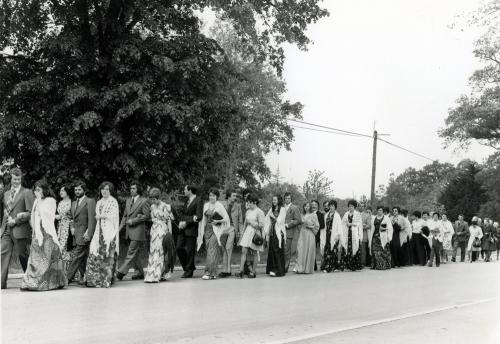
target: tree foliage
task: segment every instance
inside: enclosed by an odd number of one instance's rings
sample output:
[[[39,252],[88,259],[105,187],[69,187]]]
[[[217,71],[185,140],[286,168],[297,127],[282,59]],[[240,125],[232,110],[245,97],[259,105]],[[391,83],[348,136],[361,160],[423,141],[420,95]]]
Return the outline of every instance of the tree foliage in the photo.
[[[227,161],[233,137],[245,139],[254,127],[256,111],[250,113],[245,109],[246,101],[260,96],[239,97],[245,79],[248,88],[258,88],[262,73],[255,76],[258,80],[249,80],[251,72],[241,70],[217,41],[203,33],[199,12],[209,9],[231,24],[246,50],[241,52],[262,64],[268,63],[279,75],[283,65],[283,43],[289,42],[304,50],[310,41],[305,34],[306,26],[329,14],[313,0],[277,2],[261,1],[244,2],[212,1],[107,0],[103,1],[70,0],[60,2],[36,0],[19,1],[5,0],[0,4],[0,50],[11,49],[10,57],[0,58],[0,123],[0,156],[11,158],[27,172],[27,180],[43,177],[57,183],[80,175],[93,186],[105,179],[120,183],[134,177],[155,185],[176,185],[187,180],[201,180],[207,174],[220,174],[221,162]],[[257,144],[249,145],[247,156],[262,159],[256,163],[245,161],[236,167],[243,179],[267,173],[262,157],[270,143],[258,137]],[[291,138],[290,128],[280,119],[270,130],[273,142],[279,147],[286,146]],[[281,114],[298,114],[300,108],[284,101]],[[283,84],[273,86],[282,91]]]
[[[321,203],[326,200],[333,196],[333,189],[332,191],[333,182],[326,176],[324,171],[314,170],[308,172],[308,177],[302,188],[304,196],[308,200],[317,200]]]
[[[448,214],[452,219],[457,218],[459,214],[463,214],[466,219],[470,220],[473,216],[477,214],[480,209],[481,205],[487,201],[487,196],[480,183],[476,180],[476,176],[481,170],[480,166],[476,163],[469,160],[465,160],[458,165],[456,174],[445,187],[439,198],[439,202],[444,206]]]
[[[463,95],[458,98],[454,107],[449,110],[449,115],[445,121],[446,127],[439,131],[440,136],[444,138],[447,146],[456,143],[462,148],[466,148],[473,140],[481,144],[500,149],[500,28],[500,4],[499,0],[493,0],[483,5],[472,17],[470,22],[486,28],[485,32],[475,43],[474,55],[478,58],[482,65],[480,69],[476,70],[469,79],[472,90],[469,95]]]

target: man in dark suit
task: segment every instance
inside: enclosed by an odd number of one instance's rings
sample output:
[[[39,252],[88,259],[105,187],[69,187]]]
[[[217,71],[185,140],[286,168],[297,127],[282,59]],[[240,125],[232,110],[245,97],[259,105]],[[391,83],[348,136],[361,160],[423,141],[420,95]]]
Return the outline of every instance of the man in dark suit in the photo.
[[[1,240],[1,288],[6,289],[7,285],[8,271],[11,258],[13,251],[18,255],[23,271],[26,271],[32,234],[31,227],[29,223],[34,200],[34,196],[31,190],[22,187],[22,173],[20,169],[15,168],[11,170],[11,185],[10,189],[4,192],[2,200],[3,206],[3,215],[0,232]]]
[[[195,263],[196,243],[198,232],[198,224],[201,220],[203,215],[203,202],[201,198],[197,196],[197,189],[194,185],[185,186],[184,193],[188,198],[180,218],[179,227],[179,232],[177,244],[177,253],[184,271],[182,278],[191,278],[195,269]]]
[[[286,213],[285,221],[286,235],[287,235],[285,247],[285,271],[288,272],[290,262],[295,254],[297,245],[298,235],[299,235],[298,231],[302,222],[301,216],[301,212],[298,207],[293,204],[291,194],[287,191],[284,196],[284,200]]]
[[[79,271],[82,278],[83,278],[86,268],[90,242],[94,234],[96,223],[96,203],[94,199],[90,198],[85,195],[87,187],[83,181],[77,180],[74,185],[74,192],[77,199],[72,203],[71,212],[72,223],[70,227],[71,233],[74,237],[73,241],[76,245],[74,253],[74,257],[69,266],[67,275],[68,279],[68,284],[72,282],[77,271]]]
[[[142,244],[146,239],[146,222],[150,220],[150,204],[148,198],[142,197],[143,191],[142,185],[138,182],[135,181],[131,183],[130,190],[131,197],[127,199],[123,216],[120,226],[120,231],[126,228],[126,240],[130,242],[128,248],[127,255],[122,265],[117,271],[116,277],[121,281],[128,272],[130,265],[134,267],[135,273],[132,277],[133,280],[144,279],[144,272],[141,260],[140,259],[140,248]]]

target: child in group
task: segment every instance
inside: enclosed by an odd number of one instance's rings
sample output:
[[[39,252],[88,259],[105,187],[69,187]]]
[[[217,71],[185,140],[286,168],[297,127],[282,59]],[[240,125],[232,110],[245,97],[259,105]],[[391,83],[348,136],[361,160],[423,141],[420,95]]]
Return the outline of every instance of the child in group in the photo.
[[[428,264],[429,268],[433,266],[434,256],[436,260],[436,267],[439,267],[441,262],[440,258],[442,249],[443,249],[443,234],[440,229],[439,227],[435,228],[430,229],[430,247],[431,245],[430,259]]]

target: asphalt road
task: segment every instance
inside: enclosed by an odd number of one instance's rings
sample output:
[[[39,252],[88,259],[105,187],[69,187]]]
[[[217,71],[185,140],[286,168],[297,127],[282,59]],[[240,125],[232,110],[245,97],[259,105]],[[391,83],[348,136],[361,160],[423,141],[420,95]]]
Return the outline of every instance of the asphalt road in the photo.
[[[384,271],[338,272],[330,274],[300,275],[291,274],[283,278],[272,278],[261,274],[255,279],[243,279],[229,278],[224,280],[206,281],[200,279],[180,280],[180,272],[175,273],[174,280],[157,284],[147,284],[137,281],[122,281],[109,289],[88,289],[74,285],[63,290],[44,292],[21,292],[15,287],[19,281],[9,282],[12,287],[1,292],[2,326],[2,343],[107,343],[343,343],[500,343],[500,262],[489,262],[443,264],[440,268],[412,267]]]

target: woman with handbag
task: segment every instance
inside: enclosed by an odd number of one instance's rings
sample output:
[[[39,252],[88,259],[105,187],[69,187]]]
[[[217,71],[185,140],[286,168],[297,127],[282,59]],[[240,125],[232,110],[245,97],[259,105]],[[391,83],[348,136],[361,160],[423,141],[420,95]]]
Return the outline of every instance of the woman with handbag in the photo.
[[[309,202],[306,202],[303,207],[302,227],[301,227],[297,244],[297,262],[296,273],[301,274],[310,274],[314,272],[314,267],[316,255],[316,235],[319,231],[319,221],[316,212],[312,212],[311,207]]]
[[[217,268],[219,261],[219,257],[221,242],[221,235],[226,231],[230,224],[229,216],[225,208],[218,200],[220,194],[217,188],[212,187],[209,191],[209,202],[205,203],[203,210],[203,217],[199,224],[197,243],[197,249],[200,249],[204,239],[207,254],[205,268],[205,273],[202,278],[204,280],[213,280],[217,278]]]
[[[246,205],[247,210],[245,216],[244,229],[240,239],[239,245],[242,248],[240,266],[240,271],[237,276],[242,279],[245,274],[244,270],[248,252],[253,251],[262,252],[264,249],[264,240],[262,231],[265,223],[265,216],[263,211],[258,206],[258,199],[256,195],[251,194],[247,196]],[[249,278],[255,278],[256,276],[253,264],[247,265]]]
[[[467,248],[468,251],[471,252],[471,263],[477,260],[479,253],[481,252],[482,244],[481,240],[483,236],[482,228],[478,225],[479,221],[477,215],[472,218],[471,226],[469,228],[470,235]]]

